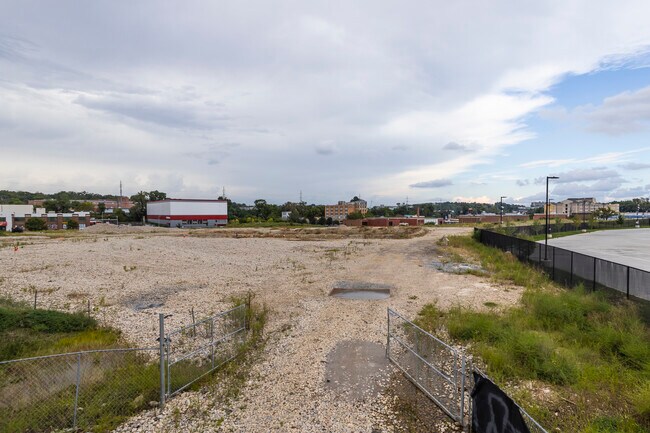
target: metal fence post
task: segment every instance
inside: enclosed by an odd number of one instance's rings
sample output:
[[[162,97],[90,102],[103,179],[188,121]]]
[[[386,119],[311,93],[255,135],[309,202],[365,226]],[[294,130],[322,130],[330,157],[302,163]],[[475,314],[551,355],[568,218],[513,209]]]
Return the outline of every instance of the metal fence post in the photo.
[[[552,250],[553,254],[552,263],[552,280],[555,281],[555,260],[556,252],[554,247]]]
[[[573,268],[574,254],[572,250],[571,252],[570,271],[570,286],[573,287]]]
[[[387,337],[386,352],[386,356],[389,360],[390,358],[390,308],[387,308]]]
[[[464,405],[465,391],[465,387],[466,363],[465,356],[464,353],[461,357],[461,381],[460,404],[460,424],[463,429],[466,427],[464,415]]]
[[[594,256],[593,265],[593,281],[592,290],[595,291],[596,289],[596,274],[597,270],[596,266],[597,260]]]
[[[80,369],[81,353],[77,353],[77,361],[76,382],[76,386],[74,406],[73,424],[73,428],[77,429],[76,428],[77,424],[78,401],[79,396],[80,380]]]
[[[627,266],[627,273],[626,292],[626,297],[629,301],[630,291],[630,266]]]
[[[160,407],[163,408],[165,403],[165,345],[164,322],[164,314],[159,312],[159,349],[160,371]]]
[[[211,357],[212,367],[213,369],[215,364],[214,353],[215,349],[214,344],[214,336],[213,332],[214,326],[214,318],[211,318],[210,323],[210,337],[211,353]]]

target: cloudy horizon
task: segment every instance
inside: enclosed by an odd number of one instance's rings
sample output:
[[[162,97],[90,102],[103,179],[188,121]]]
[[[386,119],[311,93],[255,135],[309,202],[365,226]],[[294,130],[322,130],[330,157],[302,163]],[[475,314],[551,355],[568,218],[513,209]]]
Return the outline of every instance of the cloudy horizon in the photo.
[[[650,28],[647,24],[650,4],[640,1],[622,4],[586,2],[525,4],[513,1],[435,5],[425,1],[396,4],[387,2],[231,3],[167,2],[1,2],[3,12],[0,16],[0,189],[39,191],[82,190],[115,195],[122,180],[126,195],[157,189],[175,197],[209,198],[220,195],[223,187],[232,200],[250,203],[259,197],[275,203],[298,200],[300,192],[308,203],[326,203],[361,196],[373,205],[448,200],[495,202],[504,195],[509,202],[525,203],[544,198],[546,175],[559,176],[550,189],[555,199],[584,195],[606,201],[650,195]]]

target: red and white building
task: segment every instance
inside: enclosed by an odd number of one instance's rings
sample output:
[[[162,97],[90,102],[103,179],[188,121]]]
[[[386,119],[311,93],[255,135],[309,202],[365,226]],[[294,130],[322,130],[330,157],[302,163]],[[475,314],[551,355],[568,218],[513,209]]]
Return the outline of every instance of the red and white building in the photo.
[[[227,225],[228,217],[227,201],[221,200],[181,199],[164,199],[166,200],[155,201],[147,203],[147,222],[153,224],[170,227],[210,227],[223,226]]]

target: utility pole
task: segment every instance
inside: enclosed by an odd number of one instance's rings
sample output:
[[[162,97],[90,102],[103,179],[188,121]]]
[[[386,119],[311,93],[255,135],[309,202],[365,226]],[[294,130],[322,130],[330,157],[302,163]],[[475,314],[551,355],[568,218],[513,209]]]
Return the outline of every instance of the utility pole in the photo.
[[[549,225],[549,179],[559,179],[559,177],[555,176],[547,176],[546,179],[546,214],[545,237],[545,248],[544,261],[548,260],[547,253],[547,249]]]
[[[122,182],[120,179],[120,188],[118,202],[117,204],[119,209],[123,208],[122,207],[122,193],[123,195],[122,188]]]
[[[500,199],[500,225],[504,224],[503,223],[503,199],[508,197],[504,196],[501,196]]]

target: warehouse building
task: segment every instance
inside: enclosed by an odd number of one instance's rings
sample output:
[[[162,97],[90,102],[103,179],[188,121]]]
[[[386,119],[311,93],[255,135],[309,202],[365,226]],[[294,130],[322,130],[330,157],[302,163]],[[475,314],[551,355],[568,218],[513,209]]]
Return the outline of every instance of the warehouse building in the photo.
[[[168,227],[198,228],[203,227],[214,227],[227,225],[228,217],[227,201],[223,200],[181,199],[164,199],[166,200],[155,201],[147,203],[147,223]]]

